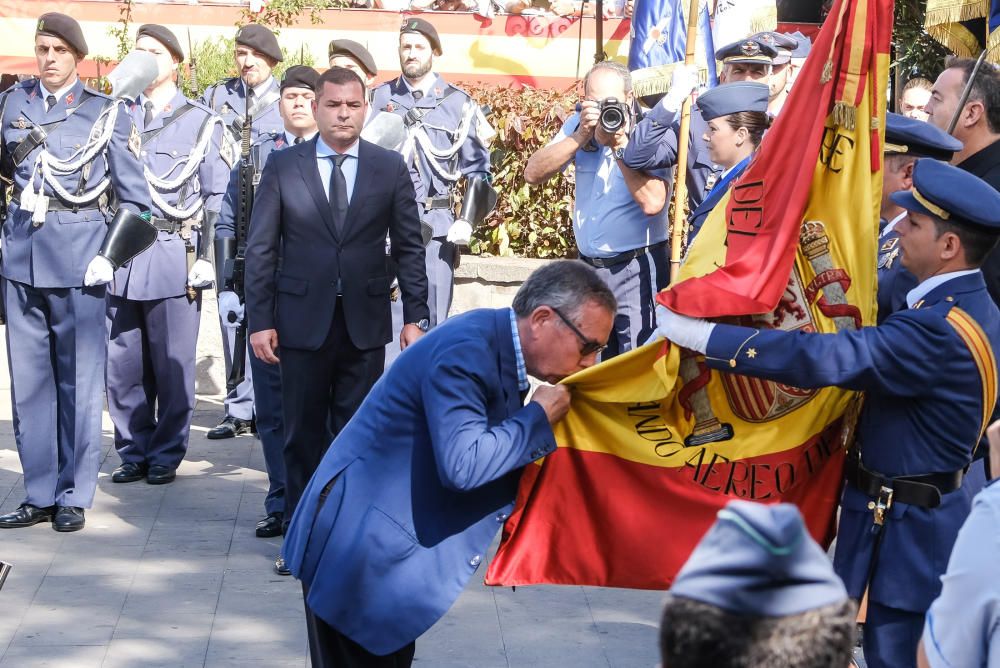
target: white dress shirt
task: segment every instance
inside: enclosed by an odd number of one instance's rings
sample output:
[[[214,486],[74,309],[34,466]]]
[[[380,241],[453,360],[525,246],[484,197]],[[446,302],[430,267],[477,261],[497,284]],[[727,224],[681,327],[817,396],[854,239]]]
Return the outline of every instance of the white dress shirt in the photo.
[[[323,141],[322,137],[318,135],[316,152],[318,171],[328,200],[330,180],[334,164],[330,156],[339,155]],[[345,178],[349,204],[352,198],[357,175],[359,142],[357,140],[345,153],[350,157],[342,163],[341,168]]]

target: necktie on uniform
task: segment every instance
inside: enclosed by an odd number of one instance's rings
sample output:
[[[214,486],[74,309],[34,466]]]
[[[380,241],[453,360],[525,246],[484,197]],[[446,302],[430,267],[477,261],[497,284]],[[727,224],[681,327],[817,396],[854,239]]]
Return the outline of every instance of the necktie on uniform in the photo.
[[[423,91],[419,90],[416,90],[412,92],[412,97],[413,97],[415,101],[419,101],[424,95]]]
[[[255,98],[255,92],[253,88],[248,87],[247,91],[246,100],[246,109],[248,113],[252,110]]]
[[[51,111],[53,107],[57,104],[57,98],[53,95],[49,94],[46,98],[46,112]]]
[[[154,106],[151,101],[147,100],[144,104],[145,113],[144,116],[144,128],[149,126],[153,120],[154,112]]]
[[[293,143],[297,145],[298,144],[302,143],[304,140],[304,138],[302,137],[295,137]]]
[[[346,180],[341,167],[343,163],[349,156],[345,154],[329,156],[333,163],[329,188],[329,199],[336,230],[342,232],[348,207],[348,200]]]

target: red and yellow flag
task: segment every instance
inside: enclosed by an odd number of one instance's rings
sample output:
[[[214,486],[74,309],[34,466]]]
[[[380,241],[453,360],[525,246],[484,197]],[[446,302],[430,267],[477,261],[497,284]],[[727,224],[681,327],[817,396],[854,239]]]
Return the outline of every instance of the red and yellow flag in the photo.
[[[555,583],[665,589],[722,507],[732,498],[798,504],[815,539],[830,540],[842,476],[843,453],[858,402],[854,393],[838,389],[804,390],[767,381],[709,370],[702,357],[661,340],[571,377],[573,401],[569,416],[555,428],[559,448],[541,463],[527,467],[520,488],[517,509],[505,526],[501,546],[485,578],[488,585]],[[881,192],[881,154],[893,0],[838,0],[781,114],[746,171],[710,215],[691,248],[675,284],[658,296],[661,302],[679,313],[790,331],[833,332],[874,322],[877,224]]]

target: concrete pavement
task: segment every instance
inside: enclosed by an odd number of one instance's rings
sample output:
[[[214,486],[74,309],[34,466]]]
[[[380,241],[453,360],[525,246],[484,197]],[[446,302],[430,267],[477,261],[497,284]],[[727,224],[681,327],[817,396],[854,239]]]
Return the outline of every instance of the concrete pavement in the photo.
[[[83,532],[58,534],[48,524],[0,532],[0,559],[15,564],[0,594],[0,668],[161,666],[180,667],[301,667],[309,664],[300,588],[295,580],[275,575],[270,568],[281,539],[256,539],[253,525],[260,516],[267,482],[259,443],[252,437],[210,442],[204,435],[221,417],[221,360],[214,309],[206,303],[199,349],[199,392],[189,453],[173,485],[111,484],[110,473],[119,461],[111,446],[111,423],[104,414],[104,448],[98,493]],[[661,593],[578,587],[485,588],[481,583],[485,563],[448,615],[417,642],[416,665],[436,668],[533,666],[614,667],[642,668],[656,665]],[[23,499],[21,472],[13,436],[6,358],[0,359],[0,513],[15,509]]]

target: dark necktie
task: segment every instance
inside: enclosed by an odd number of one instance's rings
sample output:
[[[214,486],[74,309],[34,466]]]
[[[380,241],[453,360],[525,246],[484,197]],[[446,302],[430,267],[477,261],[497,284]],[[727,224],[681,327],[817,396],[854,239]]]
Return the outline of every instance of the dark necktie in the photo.
[[[51,111],[53,107],[57,104],[57,98],[53,95],[49,94],[46,98],[46,112]]]
[[[248,114],[252,110],[255,98],[255,93],[253,88],[247,88],[247,94],[246,109]]]
[[[336,230],[340,232],[342,231],[348,207],[348,200],[346,179],[343,173],[341,166],[349,156],[345,155],[332,155],[333,168],[331,174],[329,189],[329,199]]]
[[[144,128],[149,126],[153,120],[154,112],[154,106],[152,102],[147,100],[144,104],[145,113],[144,116]]]
[[[412,97],[413,97],[415,101],[419,101],[424,95],[423,91],[419,90],[416,90],[412,92]]]
[[[304,138],[302,137],[295,137],[293,143],[297,145],[297,144],[301,144],[304,140]]]

